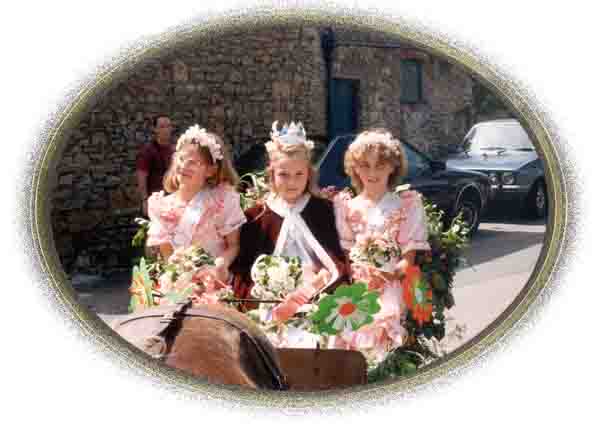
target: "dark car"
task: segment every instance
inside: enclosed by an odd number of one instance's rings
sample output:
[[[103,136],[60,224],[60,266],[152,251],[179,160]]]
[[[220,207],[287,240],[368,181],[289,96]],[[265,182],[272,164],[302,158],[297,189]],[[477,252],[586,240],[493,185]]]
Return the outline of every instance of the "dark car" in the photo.
[[[543,164],[526,132],[517,120],[509,119],[483,122],[474,125],[466,135],[458,153],[447,160],[447,167],[455,169],[462,169],[475,170],[486,174],[490,180],[495,193],[491,204],[497,204],[517,206],[531,216],[537,218],[545,217],[547,210],[547,196]]]
[[[418,191],[444,211],[448,220],[461,212],[471,234],[477,230],[481,217],[485,210],[491,191],[491,184],[488,178],[481,173],[464,170],[451,170],[447,169],[444,162],[433,160],[410,144],[405,140],[401,139],[409,163],[408,174],[403,180],[409,189],[413,189]],[[320,172],[319,187],[333,186],[341,188],[350,186],[350,178],[345,174],[343,161],[346,150],[356,135],[341,135],[331,141],[317,165]]]

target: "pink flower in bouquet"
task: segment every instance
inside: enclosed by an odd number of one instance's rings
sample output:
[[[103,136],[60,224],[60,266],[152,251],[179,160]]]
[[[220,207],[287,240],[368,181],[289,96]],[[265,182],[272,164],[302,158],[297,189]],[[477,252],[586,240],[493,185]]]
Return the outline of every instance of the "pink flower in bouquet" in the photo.
[[[382,274],[382,273],[373,267],[362,264],[351,264],[352,269],[353,279],[356,281],[365,282],[368,286],[368,290],[372,291],[381,292],[388,281]]]
[[[213,292],[221,288],[216,279],[212,270],[208,266],[204,266],[195,273],[193,277],[193,281],[198,284],[202,286],[203,290],[201,291]]]
[[[210,305],[214,305],[221,304],[219,295],[217,292],[213,292],[209,293],[205,292],[198,295],[196,294],[192,296],[192,300],[194,304]]]

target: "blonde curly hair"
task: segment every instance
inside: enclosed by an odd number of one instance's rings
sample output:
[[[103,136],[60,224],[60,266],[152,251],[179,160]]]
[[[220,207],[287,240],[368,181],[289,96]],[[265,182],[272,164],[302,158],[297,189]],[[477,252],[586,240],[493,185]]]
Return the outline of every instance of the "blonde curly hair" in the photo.
[[[389,131],[383,128],[375,128],[364,131],[358,135],[350,145],[345,154],[344,159],[344,169],[346,174],[350,176],[353,187],[360,193],[365,188],[355,170],[359,162],[364,160],[366,155],[375,152],[380,160],[391,164],[394,168],[388,180],[388,187],[390,188],[397,184],[407,174],[408,168],[408,162],[402,145],[399,140],[395,139]]]

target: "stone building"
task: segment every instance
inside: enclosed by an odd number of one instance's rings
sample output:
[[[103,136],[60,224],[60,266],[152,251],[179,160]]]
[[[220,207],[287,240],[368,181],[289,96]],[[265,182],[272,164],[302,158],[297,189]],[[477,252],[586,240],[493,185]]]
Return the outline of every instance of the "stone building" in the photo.
[[[52,225],[57,249],[66,272],[106,273],[129,270],[133,253],[129,242],[136,229],[132,220],[139,215],[140,201],[136,194],[135,159],[139,145],[151,139],[153,115],[166,112],[172,119],[178,133],[197,123],[222,135],[231,146],[235,160],[267,140],[273,120],[302,120],[309,136],[322,148],[333,135],[374,126],[384,126],[427,152],[441,154],[445,145],[459,141],[473,122],[477,113],[473,104],[474,79],[460,68],[408,44],[382,34],[352,32],[341,29],[304,26],[239,32],[196,41],[184,41],[157,56],[145,59],[129,76],[114,81],[71,131],[56,177],[53,196]]]

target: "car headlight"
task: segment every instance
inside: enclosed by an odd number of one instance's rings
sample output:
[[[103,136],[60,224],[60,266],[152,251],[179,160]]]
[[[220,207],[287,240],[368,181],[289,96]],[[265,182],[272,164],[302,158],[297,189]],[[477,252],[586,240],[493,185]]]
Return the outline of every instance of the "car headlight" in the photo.
[[[507,185],[511,185],[515,183],[515,177],[513,173],[511,172],[503,172],[502,175],[501,179],[503,184]]]
[[[498,185],[499,181],[498,177],[496,173],[490,173],[488,176],[490,181],[492,185]]]

